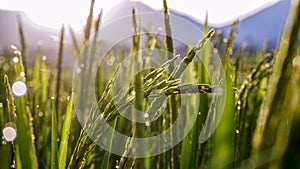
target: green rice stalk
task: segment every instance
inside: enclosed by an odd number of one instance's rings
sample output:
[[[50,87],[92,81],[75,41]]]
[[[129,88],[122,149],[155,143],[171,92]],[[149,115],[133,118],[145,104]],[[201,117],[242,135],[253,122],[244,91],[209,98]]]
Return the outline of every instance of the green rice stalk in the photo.
[[[168,7],[167,5],[167,1],[165,0],[163,0],[164,17],[164,20],[166,36],[165,42],[166,50],[170,53],[167,53],[168,57],[166,58],[171,59],[172,57],[172,55],[169,55],[174,53],[173,45],[173,41],[172,37],[171,28],[169,17]],[[172,71],[172,66],[171,69]]]
[[[20,15],[17,15],[18,25],[18,29],[20,38],[21,46],[21,53],[23,57],[22,56],[23,62],[23,64],[25,68],[24,69],[25,77],[27,77],[27,61],[26,61],[28,57],[27,49],[26,44],[24,32],[23,30],[22,19]]]
[[[86,159],[90,154],[86,154],[87,151],[91,149],[94,149],[95,145],[95,143],[90,139],[85,131],[88,131],[93,130],[93,127],[89,125],[85,125],[83,131],[82,129],[78,140],[76,144],[72,154],[70,160],[68,167],[68,168],[72,169],[73,168],[77,168],[80,166],[84,166],[82,160]],[[112,86],[116,79],[118,74],[119,66],[117,66],[113,75],[111,79],[107,84],[101,97],[98,102],[98,105],[100,110],[104,110],[105,108],[105,106],[103,102],[108,99],[109,95],[109,94],[111,91]],[[90,116],[92,122],[93,120],[98,117],[95,116],[98,114],[94,113],[90,115]],[[101,117],[107,118],[102,114]],[[88,122],[85,123],[88,124]]]
[[[175,79],[176,79],[180,78],[182,74],[186,68],[188,64],[192,61],[196,54],[196,52],[200,50],[213,35],[215,31],[214,30],[210,30],[203,38],[204,39],[200,40],[198,44],[192,48],[190,52],[188,53],[186,57],[184,57],[182,61],[177,65],[170,75],[168,80]]]
[[[287,167],[295,168],[300,165],[299,164],[299,154],[300,148],[298,143],[300,139],[299,138],[299,133],[296,131],[299,131],[300,125],[299,127],[300,121],[300,116],[298,112],[300,112],[300,107],[298,103],[300,102],[300,94],[299,96],[300,90],[300,83],[299,70],[300,72],[299,66],[294,65],[292,73],[292,76],[293,82],[291,82],[288,88],[289,88],[291,92],[291,96],[289,97],[293,98],[293,101],[290,106],[292,106],[290,110],[294,112],[293,118],[292,120],[291,129],[289,135],[287,139],[288,143],[284,153],[282,161],[281,168],[289,168]],[[298,60],[300,55],[299,48],[298,49]],[[296,60],[294,60],[294,61],[296,65]],[[277,168],[279,168],[278,165]]]
[[[273,86],[268,90],[264,104],[263,102],[263,107],[260,113],[259,118],[260,123],[257,123],[255,137],[253,140],[255,149],[253,153],[253,157],[257,153],[259,153],[255,159],[256,163],[261,162],[261,168],[281,168],[282,159],[288,143],[289,134],[291,130],[291,123],[286,123],[292,121],[292,120],[296,112],[295,111],[297,108],[294,101],[298,95],[293,95],[294,91],[291,87],[294,87],[293,70],[293,61],[296,56],[297,47],[299,46],[300,12],[299,3],[295,3],[295,6],[293,15],[293,19],[291,23],[290,30],[285,34],[283,36],[279,50],[275,57],[276,61],[274,65],[274,72],[270,78],[270,82]]]
[[[4,75],[4,85],[6,93],[6,101],[7,109],[6,107],[9,122],[15,122],[15,111],[14,98],[12,94],[11,89],[9,82],[9,80],[7,75]],[[8,157],[6,158],[5,158],[1,161],[0,166],[2,168],[10,168],[10,167],[13,163],[12,155],[13,151],[13,144],[4,142],[2,142],[2,143],[0,146],[0,153],[2,157]],[[3,129],[5,126],[5,119],[4,109],[5,111],[3,103],[0,103],[0,114],[1,120],[0,129]]]
[[[60,169],[64,169],[66,168],[67,158],[67,153],[69,146],[68,141],[69,143],[69,138],[71,131],[72,116],[73,106],[73,99],[74,93],[72,92],[71,96],[69,99],[68,105],[67,107],[65,116],[62,128],[61,138],[60,143],[58,154],[58,164],[59,162],[58,168]]]
[[[198,143],[198,139],[200,136],[200,131],[202,131],[202,127],[204,124],[209,114],[209,97],[206,95],[201,95],[199,96],[200,102],[200,104],[198,112],[202,113],[201,114],[201,115],[197,117],[196,125],[194,127],[196,131],[193,136],[193,144],[191,148],[192,152],[192,156],[190,160],[190,166],[193,167],[197,167],[197,165],[202,166],[209,166],[210,161],[211,161],[210,157],[211,151],[207,148],[211,145],[210,140],[201,144],[201,145],[195,144]],[[197,73],[196,77],[197,83],[201,83],[208,84],[210,83],[210,81],[208,73],[207,66],[211,64],[212,60],[211,52],[212,52],[210,43],[206,43],[203,48],[201,57],[199,61],[194,64],[198,64],[195,70]],[[208,33],[209,29],[208,24],[208,13],[206,13],[206,15],[204,27],[204,35]]]
[[[93,17],[93,12],[95,0],[91,0],[90,8],[88,17],[85,25],[84,32],[84,39],[82,43],[84,46],[89,39],[90,37],[91,27],[92,29]]]
[[[2,141],[1,145],[0,143],[0,156],[2,157],[6,157],[1,159],[0,168],[10,168],[13,162],[12,155],[12,144],[10,143],[6,143],[5,141]],[[0,129],[3,129],[5,126],[5,120],[4,107],[3,103],[0,103]]]
[[[133,7],[132,11],[133,31],[132,41],[132,45],[130,53],[130,64],[133,69],[127,70],[131,72],[128,75],[132,74],[132,72],[139,72],[140,68],[140,65],[142,65],[142,63],[138,63],[141,61],[141,57],[139,53],[140,43],[140,26],[137,20],[135,10]],[[133,89],[135,93],[133,101],[135,108],[139,110],[143,110],[143,101],[142,80],[142,76],[137,75],[134,79],[133,85]],[[141,162],[139,161],[135,161],[135,159],[133,158],[129,158],[122,156],[120,160],[120,166],[129,167],[131,164],[127,162],[129,161],[133,161],[131,168],[135,162],[136,166],[136,168],[141,168],[143,167]],[[143,125],[133,122],[131,124],[131,132],[133,136],[139,137],[143,137],[143,133],[142,126]],[[133,147],[126,147],[124,154],[132,148]],[[128,140],[128,145],[132,145],[129,143],[132,141]],[[132,118],[134,122],[135,117],[133,116]]]
[[[166,35],[165,40],[165,46],[167,51],[166,56],[167,54],[167,59],[169,60],[174,56],[172,56],[174,52],[173,46],[173,42],[171,28],[169,17],[168,7],[167,2],[166,0],[163,0],[164,18],[164,23]],[[165,122],[164,124],[165,124],[164,128],[166,129],[170,127],[175,120],[176,117],[178,113],[178,108],[176,104],[176,98],[175,96],[171,96],[171,97],[167,99],[167,109],[169,113],[167,114],[171,117],[169,118],[164,118]],[[180,157],[179,156],[179,148],[180,147],[176,146],[170,151],[166,152],[167,156],[166,157],[166,164],[169,160],[172,168],[176,167],[174,166],[179,166],[179,160],[174,158]],[[164,138],[172,142],[173,142],[173,135],[171,132],[169,138]],[[170,72],[174,69],[174,65],[172,63],[169,68]]]
[[[77,39],[74,31],[71,26],[69,26],[69,30],[72,40],[72,42],[74,50],[73,54],[75,58],[76,59],[77,59],[80,53],[80,47],[79,47]]]
[[[108,151],[105,152],[104,158],[102,162],[101,169],[109,169],[109,162],[111,155],[110,150],[112,146],[113,138],[112,140],[114,133],[114,129],[111,134],[110,132],[110,137],[108,139],[109,145],[108,143],[109,147]],[[116,127],[117,122],[118,118],[113,122],[113,124],[112,128],[115,129]]]
[[[222,118],[214,134],[215,139],[213,157],[211,165],[212,165],[212,168],[233,168],[234,156],[234,133],[235,135],[234,126],[234,94],[232,88],[232,80],[229,75],[229,73],[227,73],[226,76],[226,91],[223,92],[227,94],[226,95],[225,106],[223,112]],[[229,71],[224,70],[227,72]]]
[[[99,120],[102,119],[109,123],[110,123],[118,117],[120,111],[125,109],[130,104],[129,102],[133,101],[136,96],[131,94],[127,94],[123,97],[117,97],[120,98],[118,102],[115,102],[116,99],[112,99],[111,102],[106,105],[103,112],[100,116],[96,116],[95,113],[91,113],[89,116],[85,126],[84,125],[84,130],[82,130],[77,143],[73,152],[71,158],[68,168],[73,168],[84,167],[85,163],[90,151],[96,145],[93,141],[89,139],[87,135],[84,131],[95,133],[104,129],[102,128],[100,123],[99,125]],[[172,73],[174,74],[172,78],[170,77],[172,74],[158,86],[154,85],[150,86],[150,88],[154,89],[154,87],[160,87],[160,89],[166,90],[170,87],[174,86],[174,84],[177,84],[178,80],[172,80],[176,76],[180,77],[180,73],[182,73],[187,66],[192,60],[198,50],[200,50],[204,43],[210,38],[214,31],[210,31],[210,33],[203,38],[193,49],[183,60],[179,66]],[[106,95],[110,92],[107,88],[107,94],[103,94],[103,98],[107,97]],[[100,109],[102,104],[100,99],[99,105]],[[112,77],[112,81],[116,78],[115,75]],[[143,89],[143,91],[148,90],[148,87]],[[144,95],[144,98],[148,97],[148,95]],[[108,86],[112,85],[108,83]],[[132,93],[131,91],[126,93]]]
[[[97,75],[96,73],[97,78],[96,83],[96,93],[97,99],[98,101],[100,97],[99,97],[102,92],[103,92],[104,86],[104,82],[103,65],[101,64],[99,64],[97,70]],[[93,44],[90,55],[97,55],[97,38],[99,33],[99,29],[101,22],[102,14],[102,10],[101,10],[98,16],[98,17],[95,22],[94,27],[94,35]],[[93,71],[91,69],[92,66],[89,66],[89,72]],[[90,59],[90,65],[92,65],[92,59]]]
[[[38,92],[38,91],[40,88],[40,82],[41,66],[41,49],[42,48],[38,47],[35,57],[35,62],[34,67],[33,78],[34,86],[33,90],[34,92]]]
[[[232,24],[232,27],[230,31],[229,36],[226,43],[225,42],[224,49],[225,51],[223,52],[222,61],[222,62],[226,64],[224,64],[224,69],[228,69],[230,74],[233,75],[233,69],[234,68],[230,67],[231,63],[231,58],[233,51],[234,47],[234,43],[235,37],[237,33],[238,25],[238,21],[234,21]]]
[[[39,115],[40,109],[39,104],[40,106],[40,85],[40,78],[41,60],[41,50],[39,46],[38,48],[35,57],[35,62],[33,70],[33,81],[32,81],[34,85],[32,88],[29,88],[29,98],[30,108],[32,111],[33,116],[35,120],[35,121],[33,124],[34,130],[34,134],[38,136],[41,132],[41,126],[42,122],[40,117]],[[39,153],[40,148],[41,147],[37,146],[37,152]],[[36,142],[39,142],[39,138],[37,138]],[[39,145],[38,143],[37,145]]]
[[[6,97],[7,109],[6,107],[8,114],[9,120],[11,121],[15,121],[16,114],[15,110],[16,110],[15,104],[15,100],[12,93],[10,83],[9,85],[9,80],[7,75],[4,75],[4,84],[6,92]]]
[[[236,112],[235,117],[236,129],[235,140],[235,167],[240,168],[243,161],[250,157],[250,153],[252,148],[251,142],[253,138],[253,135],[256,124],[256,120],[261,107],[262,103],[265,93],[265,89],[267,82],[267,77],[271,74],[272,68],[271,63],[266,63],[267,59],[264,58],[264,60],[260,62],[256,68],[254,68],[243,82],[239,91],[236,103]]]
[[[90,37],[90,34],[93,22],[93,12],[95,0],[91,0],[89,15],[87,19],[87,22],[84,29],[84,38],[82,42],[82,46],[83,50],[81,51],[82,55],[84,58],[78,58],[80,59],[84,59],[84,65],[83,63],[84,69],[80,70],[83,71],[82,74],[82,78],[81,83],[83,83],[87,82],[90,77],[90,70],[93,66],[88,64],[92,62],[91,60],[94,55],[95,54],[91,52],[94,52],[95,44],[92,44],[92,46],[89,45],[85,46],[87,44]],[[85,105],[86,100],[82,98],[80,101],[82,104],[83,105]],[[79,94],[84,95],[86,91],[86,90],[82,89],[84,90],[79,91],[82,92]],[[96,40],[96,37],[98,36],[94,36],[94,40]]]
[[[58,131],[57,124],[57,116],[55,102],[54,98],[51,98],[51,111],[52,109],[51,116],[52,114],[51,123],[51,169],[56,169],[58,168],[58,164],[57,155],[58,151],[57,142],[58,138],[57,129]]]
[[[16,119],[17,135],[18,137],[15,142],[16,168],[20,169],[23,168],[30,169],[34,169],[38,167],[38,166],[34,141],[35,136],[33,135],[32,120],[31,114],[27,108],[26,103],[26,96],[22,96],[18,97],[15,97],[16,113],[17,116]],[[17,76],[16,79],[21,81],[26,82],[25,78],[21,76],[21,72],[25,72],[22,61],[22,56],[19,50],[15,48],[13,48],[13,52],[15,56],[19,58],[19,62],[15,64],[15,72]]]
[[[196,162],[196,159],[193,157],[197,155],[196,154],[198,142],[197,131],[197,123],[193,124],[195,126],[186,126],[191,124],[191,121],[194,119],[191,119],[192,113],[199,111],[194,108],[198,106],[193,103],[194,102],[189,102],[187,108],[186,113],[188,113],[185,127],[192,129],[190,131],[183,140],[181,145],[181,149],[180,168],[195,168],[195,164],[192,164],[192,162]],[[193,80],[195,77],[192,75],[187,75],[189,80]],[[187,68],[191,70],[188,72],[193,72],[194,70],[194,66],[191,66]],[[196,97],[198,96],[191,95],[190,98],[192,97]],[[192,88],[194,87],[190,87],[188,88]]]
[[[123,156],[121,157],[119,165],[119,168],[124,169],[132,169],[132,167],[133,167],[135,163],[135,160],[136,159],[127,157],[128,155],[131,151],[132,145],[131,145],[132,143],[131,138],[129,138],[126,143],[126,147],[128,147],[128,149],[126,149]]]
[[[234,40],[234,36],[236,32],[237,23],[235,22],[232,29],[226,46],[225,47],[222,62],[225,72],[226,78],[224,82],[222,82],[226,84],[226,88],[223,92],[226,96],[225,104],[223,112],[222,117],[216,130],[213,137],[214,137],[213,157],[211,165],[212,168],[234,168],[234,137],[236,132],[235,129],[234,117],[235,111],[234,103],[233,80],[234,82],[233,75],[232,66],[230,62],[230,57],[232,54],[233,45]]]
[[[64,26],[62,26],[61,31],[60,38],[59,49],[57,59],[57,63],[56,67],[57,71],[56,85],[55,93],[56,99],[55,105],[56,107],[56,112],[59,115],[57,121],[58,119],[58,124],[61,124],[61,118],[60,120],[61,115],[61,111],[59,111],[60,105],[59,106],[59,101],[61,90],[61,85],[63,72],[62,66],[63,68],[63,53],[64,43],[63,45],[64,37]]]
[[[48,108],[48,84],[49,84],[48,80],[49,72],[48,70],[46,61],[45,56],[43,56],[41,61],[40,78],[40,82],[39,82],[41,86],[40,88],[41,92],[40,102],[39,109],[42,113],[43,111],[43,116],[41,120],[42,121],[41,132],[42,134],[43,132],[43,136],[40,141],[41,143],[41,147],[40,151],[43,154],[39,157],[41,157],[43,162],[48,166],[50,166],[51,162],[51,146],[49,146],[50,142],[51,132],[51,128],[49,127],[51,124],[51,112]]]

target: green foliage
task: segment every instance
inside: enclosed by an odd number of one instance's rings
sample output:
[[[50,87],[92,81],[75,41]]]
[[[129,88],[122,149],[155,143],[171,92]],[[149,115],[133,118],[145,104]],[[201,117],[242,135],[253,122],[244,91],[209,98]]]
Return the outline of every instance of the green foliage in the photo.
[[[47,58],[42,55],[44,49],[38,47],[33,68],[27,63],[26,42],[20,19],[19,28],[21,43],[20,49],[14,46],[3,53],[4,57],[0,56],[0,129],[7,127],[13,127],[17,133],[16,139],[10,143],[3,137],[0,147],[0,168],[34,169],[39,168],[104,168],[147,168],[245,168],[251,165],[255,168],[295,168],[299,166],[300,149],[299,144],[300,104],[300,75],[300,50],[299,46],[300,16],[299,4],[295,3],[293,18],[291,26],[287,27],[282,38],[280,48],[272,53],[264,51],[249,52],[243,47],[235,50],[234,43],[235,36],[238,32],[238,22],[234,22],[229,36],[225,42],[214,30],[209,31],[207,19],[205,24],[203,37],[198,44],[188,49],[185,57],[179,59],[174,50],[171,28],[166,0],[164,0],[164,27],[167,35],[162,43],[156,34],[147,33],[146,54],[152,59],[151,49],[156,48],[168,51],[168,53],[159,53],[168,59],[157,68],[143,69],[147,58],[143,58],[140,52],[141,42],[139,19],[133,14],[134,30],[128,64],[133,68],[123,72],[120,66],[113,67],[105,63],[98,65],[95,96],[98,102],[98,108],[103,112],[99,115],[92,109],[83,128],[78,127],[77,120],[73,109],[74,93],[71,88],[62,87],[72,81],[71,72],[62,68],[64,29],[62,27],[56,67],[47,66]],[[149,137],[155,132],[162,133],[172,126],[182,109],[187,113],[184,128],[176,128],[177,131],[191,129],[180,143],[171,149],[157,156],[137,159],[125,156],[132,150],[133,144],[132,139],[128,139],[122,156],[112,154],[108,151],[101,150],[87,133],[98,133],[95,139],[99,139],[106,126],[102,125],[101,120],[105,120],[111,127],[119,132],[135,137]],[[213,52],[218,52],[221,57],[226,77],[221,83],[226,83],[225,93],[226,97],[223,115],[216,130],[206,142],[198,143],[206,119],[217,120],[216,114],[218,110],[217,99],[210,94],[219,86],[212,85],[212,77],[208,77],[208,71],[205,66],[211,64]],[[85,53],[85,66],[93,65],[91,58],[97,54],[97,48],[100,42],[97,38],[102,12],[100,12],[97,20],[93,23],[93,12],[94,0],[91,0],[90,11],[84,31],[84,39],[80,47],[71,28],[75,56],[79,59],[79,51]],[[163,114],[150,126],[129,121],[119,114],[123,111],[127,111],[132,103],[136,109],[152,114],[156,112],[158,106],[162,101],[161,93],[166,95],[167,101],[166,108]],[[129,86],[128,90],[113,98],[113,91],[119,76],[131,78],[125,85]],[[14,94],[11,86],[17,81],[24,82],[27,87],[27,94],[20,96]],[[117,51],[113,50],[105,57],[113,57],[117,64],[128,56],[122,48]],[[186,94],[197,104],[189,102],[186,107],[180,109],[180,96]],[[82,75],[82,83],[89,81],[91,68]],[[84,47],[91,37],[92,27],[95,35],[91,40],[92,46],[86,50]],[[107,139],[111,149],[114,142],[112,131]],[[172,142],[176,136],[168,135],[165,139]],[[183,80],[192,81],[196,83],[181,84]],[[195,120],[192,116],[192,112],[199,112]],[[201,53],[201,59],[195,57],[197,53]],[[270,55],[274,55],[274,59],[270,62]],[[132,72],[138,72],[133,79]],[[195,74],[183,73],[187,70]],[[85,91],[78,91],[82,96]],[[208,43],[212,39],[213,45]],[[151,92],[158,91],[156,95]],[[151,100],[147,96],[155,98]]]

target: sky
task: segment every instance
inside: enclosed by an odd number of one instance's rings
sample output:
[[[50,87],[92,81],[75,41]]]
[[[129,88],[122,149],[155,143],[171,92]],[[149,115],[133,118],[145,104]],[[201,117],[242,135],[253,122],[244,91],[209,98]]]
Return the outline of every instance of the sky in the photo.
[[[74,30],[80,31],[85,23],[89,10],[89,0],[0,0],[0,9],[19,10],[24,11],[29,18],[34,22],[41,25],[55,29],[60,29],[62,24],[68,25],[72,26]],[[252,12],[258,11],[281,0],[168,0],[168,6],[171,8],[203,21],[207,10],[208,14],[208,20],[213,24],[222,24],[250,14]],[[96,16],[103,8],[103,17],[112,8],[123,0],[96,0],[94,11]],[[161,9],[162,5],[162,0],[134,0],[137,1],[141,1],[156,9]]]

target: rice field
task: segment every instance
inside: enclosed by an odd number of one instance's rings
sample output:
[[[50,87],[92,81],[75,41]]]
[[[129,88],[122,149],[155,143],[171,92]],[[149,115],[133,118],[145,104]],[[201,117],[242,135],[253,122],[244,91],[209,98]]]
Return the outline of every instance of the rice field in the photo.
[[[16,168],[23,169],[49,168],[54,169],[76,169],[81,168],[94,169],[127,168],[144,169],[184,169],[259,168],[300,168],[300,29],[300,15],[299,0],[294,3],[290,25],[284,30],[278,49],[274,50],[251,51],[247,48],[235,46],[234,40],[238,30],[238,22],[234,22],[229,36],[225,40],[219,36],[218,30],[209,30],[207,20],[204,28],[203,37],[198,44],[188,47],[185,56],[179,56],[174,48],[167,4],[164,0],[164,28],[167,35],[163,39],[154,33],[141,34],[138,16],[132,8],[133,31],[130,50],[119,46],[104,52],[107,46],[99,38],[101,19],[101,12],[93,22],[93,10],[94,0],[92,0],[90,11],[84,31],[84,38],[80,44],[73,34],[74,52],[77,63],[72,71],[63,68],[64,35],[66,31],[62,26],[59,47],[55,65],[48,64],[47,57],[42,55],[42,48],[37,51],[33,65],[27,61],[28,56],[25,37],[21,25],[19,31],[21,46],[11,46],[0,57],[0,126],[2,139],[0,145],[0,169]],[[143,44],[142,39],[147,39]]]

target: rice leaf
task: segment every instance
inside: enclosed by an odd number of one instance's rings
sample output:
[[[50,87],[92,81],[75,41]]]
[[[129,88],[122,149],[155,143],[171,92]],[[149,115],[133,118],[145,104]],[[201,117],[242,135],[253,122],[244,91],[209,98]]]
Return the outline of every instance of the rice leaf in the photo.
[[[70,97],[66,111],[66,112],[63,125],[62,128],[60,144],[59,148],[58,157],[58,161],[59,163],[58,168],[60,169],[64,169],[66,168],[67,160],[67,153],[69,146],[68,147],[69,138],[71,131],[72,114],[73,108],[73,98],[74,94],[72,91],[71,97]]]
[[[51,103],[51,108],[52,112],[51,113],[52,116],[51,121],[51,169],[57,169],[58,167],[58,163],[57,156],[58,150],[57,143],[58,139],[57,130],[57,116],[55,102],[54,98],[52,98]]]

